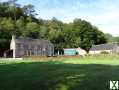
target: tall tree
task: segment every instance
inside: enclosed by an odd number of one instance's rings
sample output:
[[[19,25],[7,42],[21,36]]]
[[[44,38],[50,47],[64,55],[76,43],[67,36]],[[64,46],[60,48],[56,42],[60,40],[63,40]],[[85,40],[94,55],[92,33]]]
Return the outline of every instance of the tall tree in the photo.
[[[107,42],[107,41],[104,34],[100,31],[99,31],[97,27],[96,29],[96,27],[92,25],[88,22],[84,20],[79,19],[75,19],[77,20],[74,20],[74,25],[76,26],[75,30],[77,31],[77,35],[79,35],[81,40],[80,46],[84,49],[88,51],[89,51],[89,50],[93,44],[102,44]]]
[[[23,8],[25,16],[26,15],[31,16],[35,16],[36,15],[35,10],[33,5],[29,4],[30,5],[25,5]]]
[[[14,2],[15,6],[14,8],[14,5],[11,5],[11,2],[7,2],[3,3],[0,3],[0,39],[6,39],[9,41],[8,39],[12,38],[11,37],[10,34],[15,32],[16,36],[30,37],[33,38],[41,38],[50,40],[54,45],[56,50],[61,50],[64,48],[74,48],[81,47],[86,50],[88,51],[93,44],[99,44],[106,43],[106,39],[104,33],[103,33],[97,28],[90,23],[84,20],[79,19],[75,19],[73,23],[64,23],[58,20],[54,17],[50,20],[37,19],[35,15],[36,15],[35,10],[33,5],[26,5],[22,7],[21,6],[16,4],[16,2]],[[2,40],[1,41],[2,44],[7,44]],[[4,46],[4,50],[6,50],[6,49]],[[8,46],[7,48],[9,49]],[[13,1],[15,0],[11,0]],[[2,47],[1,45],[0,47]],[[17,22],[14,22],[15,21]]]
[[[25,37],[38,38],[39,36],[40,31],[40,27],[37,23],[33,22],[29,22],[28,24],[27,22],[26,29],[23,33],[23,34]]]

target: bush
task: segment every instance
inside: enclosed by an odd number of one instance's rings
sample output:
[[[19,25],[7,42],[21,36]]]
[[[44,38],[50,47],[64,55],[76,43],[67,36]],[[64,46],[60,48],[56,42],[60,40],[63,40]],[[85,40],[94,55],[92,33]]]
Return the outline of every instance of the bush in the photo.
[[[101,51],[101,54],[109,54],[109,52],[105,51]]]
[[[76,52],[75,55],[78,55],[80,53]]]

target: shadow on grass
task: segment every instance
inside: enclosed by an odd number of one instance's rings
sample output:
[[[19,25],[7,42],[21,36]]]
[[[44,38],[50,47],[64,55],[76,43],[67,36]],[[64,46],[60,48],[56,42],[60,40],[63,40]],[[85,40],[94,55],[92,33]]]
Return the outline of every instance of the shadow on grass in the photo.
[[[98,64],[65,64],[52,62],[48,62],[42,63],[44,62],[34,62],[32,63],[25,63],[0,65],[0,90],[109,90],[109,80],[119,80],[119,66],[100,65]]]

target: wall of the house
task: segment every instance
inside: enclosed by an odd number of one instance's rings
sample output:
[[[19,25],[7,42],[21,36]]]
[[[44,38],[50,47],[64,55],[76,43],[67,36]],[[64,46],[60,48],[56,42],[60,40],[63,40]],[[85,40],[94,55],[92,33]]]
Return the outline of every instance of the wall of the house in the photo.
[[[119,47],[117,46],[113,48],[112,53],[118,54],[119,52]]]
[[[48,46],[47,53],[48,56],[53,56],[54,54],[54,47],[55,46],[52,45]]]
[[[24,56],[24,51],[25,49],[22,44],[20,44],[16,43],[16,53],[15,51],[16,57],[20,57]]]
[[[75,50],[77,51],[79,55],[86,55],[88,53],[86,51],[80,48]]]
[[[20,57],[24,56],[24,50],[20,50],[16,49],[16,57]]]
[[[36,43],[36,45],[32,44],[34,45],[30,44],[25,45],[21,44],[22,45],[16,45],[16,57],[30,56],[52,56],[54,53],[54,46],[53,45],[45,44],[46,45],[41,44],[37,45]]]
[[[101,54],[101,52],[105,51],[111,54],[112,54],[112,50],[96,50],[94,51],[89,51],[89,54]]]
[[[16,48],[15,41],[15,36],[12,36],[12,39],[10,44],[10,48],[11,50],[16,49],[15,46]]]
[[[64,55],[76,55],[76,51],[77,53],[76,49],[72,49],[74,48],[70,49],[64,49]]]
[[[12,56],[14,59],[16,56],[16,45],[15,40],[15,36],[13,34],[12,39],[10,45],[10,50],[12,50],[13,51]]]
[[[117,54],[119,54],[119,45],[116,49]]]

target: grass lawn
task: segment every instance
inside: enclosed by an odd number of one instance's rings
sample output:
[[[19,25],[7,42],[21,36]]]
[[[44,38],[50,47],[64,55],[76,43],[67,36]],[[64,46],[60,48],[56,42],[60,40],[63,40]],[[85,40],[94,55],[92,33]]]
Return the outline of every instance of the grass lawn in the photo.
[[[81,59],[73,58],[65,58],[61,60],[53,59],[55,60],[45,61],[24,60],[18,61],[0,61],[0,90],[109,90],[109,81],[112,80],[119,80],[119,58],[117,57],[87,57],[85,58],[79,58]]]

